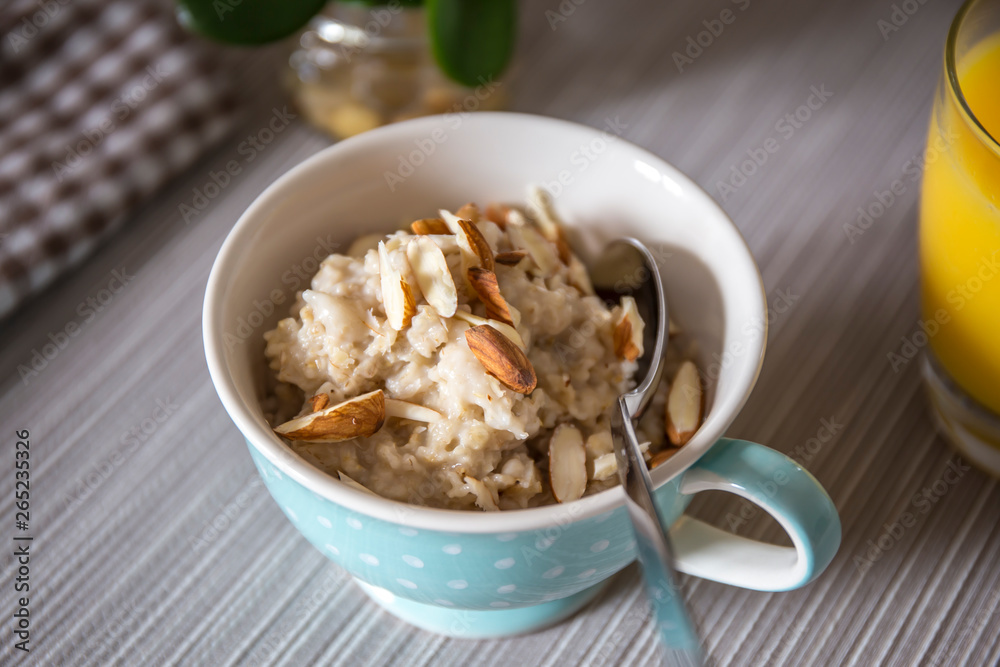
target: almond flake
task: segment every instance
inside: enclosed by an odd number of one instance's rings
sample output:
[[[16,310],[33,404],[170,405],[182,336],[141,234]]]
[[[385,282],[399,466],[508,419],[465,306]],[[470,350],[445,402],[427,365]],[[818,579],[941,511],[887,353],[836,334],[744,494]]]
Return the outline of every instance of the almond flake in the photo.
[[[382,427],[385,417],[385,400],[382,390],[373,391],[287,422],[274,429],[276,433],[290,440],[318,443],[330,443],[373,435]]]
[[[555,247],[540,234],[536,229],[527,226],[521,227],[512,225],[508,227],[508,235],[513,245],[525,249],[543,275],[551,275],[558,268],[559,262]]]
[[[488,242],[476,224],[465,220],[459,220],[460,231],[456,234],[460,248],[475,257],[480,267],[490,271],[494,271],[494,254]]]
[[[513,320],[507,303],[500,292],[496,274],[492,271],[477,267],[471,267],[467,273],[467,279],[486,308],[487,317],[513,326]]]
[[[410,241],[407,247],[407,257],[421,291],[426,301],[443,317],[453,317],[457,307],[457,290],[445,257],[442,251],[434,241],[428,238],[418,236]]]
[[[497,254],[494,259],[496,264],[508,266],[515,266],[521,262],[528,254],[522,250],[514,250]]]
[[[533,366],[525,354],[513,341],[491,325],[481,325],[471,327],[465,331],[465,338],[470,349],[480,362],[488,374],[494,377],[511,390],[523,394],[530,394],[537,386],[537,378]]]
[[[594,470],[593,480],[604,480],[614,475],[617,471],[617,460],[614,452],[609,452],[596,457],[593,464]],[[640,451],[645,459],[649,460],[649,455],[648,451],[651,443],[647,441],[638,445]]]
[[[338,475],[341,482],[349,486],[358,490],[363,491],[372,495],[378,495],[350,477],[345,473],[341,471],[338,471]]]
[[[470,221],[474,224],[479,223],[481,216],[480,210],[476,204],[471,202],[464,205],[456,211],[455,215],[459,218]]]
[[[673,456],[680,449],[676,447],[668,447],[656,453],[648,463],[648,467],[651,469],[655,468],[663,463]]]
[[[508,303],[507,306],[510,313],[513,328],[514,327],[520,326],[521,321],[522,317],[520,311],[514,306]]]
[[[416,304],[410,287],[402,277],[401,273],[393,267],[384,243],[380,242],[378,247],[380,279],[384,309],[389,323],[392,328],[398,331],[408,326],[413,316],[416,312]]]
[[[461,218],[450,212],[444,209],[440,209],[439,214],[441,218],[446,224],[452,234],[458,234],[461,232],[461,228],[459,224]]]
[[[422,219],[412,222],[410,226],[413,234],[418,235],[442,235],[453,233],[443,219],[439,218],[430,218],[428,219]]]
[[[569,283],[578,290],[585,296],[594,296],[596,293],[593,287],[588,270],[581,260],[575,255],[571,254],[568,263]]]
[[[549,474],[552,493],[556,500],[561,503],[569,502],[581,498],[586,490],[587,481],[586,454],[582,434],[577,428],[567,424],[560,424],[554,431],[549,444]]]
[[[617,461],[614,452],[601,455],[594,459],[594,469],[593,480],[602,481],[611,477],[617,472]]]
[[[525,342],[517,330],[512,326],[500,321],[480,317],[464,310],[456,310],[455,317],[464,321],[473,326],[486,325],[494,327],[501,333],[515,343],[522,351],[526,351],[527,347]]]
[[[387,417],[401,418],[410,420],[430,423],[439,419],[443,416],[438,412],[430,408],[417,404],[397,399],[385,398],[385,412]]]
[[[538,186],[534,186],[529,189],[528,202],[529,209],[532,213],[544,237],[556,246],[560,260],[565,264],[569,264],[572,253],[568,243],[565,238],[565,233],[561,222],[555,212],[548,191]]]
[[[681,365],[671,384],[666,405],[666,417],[667,435],[674,445],[681,446],[690,440],[701,424],[704,399],[698,369],[692,361],[685,361]]]
[[[497,494],[481,481],[471,476],[465,476],[464,481],[470,488],[476,497],[476,504],[482,509],[486,511],[499,511],[498,498]]]
[[[329,406],[329,395],[325,393],[318,393],[310,399],[311,411],[316,412]]]
[[[485,215],[486,219],[498,225],[501,229],[505,229],[507,224],[510,208],[506,205],[495,203],[490,203],[485,210]]]
[[[632,296],[624,296],[621,301],[622,311],[621,317],[617,323],[613,333],[614,348],[618,358],[630,361],[636,361],[643,353],[643,343],[644,323],[638,312],[636,301]]]

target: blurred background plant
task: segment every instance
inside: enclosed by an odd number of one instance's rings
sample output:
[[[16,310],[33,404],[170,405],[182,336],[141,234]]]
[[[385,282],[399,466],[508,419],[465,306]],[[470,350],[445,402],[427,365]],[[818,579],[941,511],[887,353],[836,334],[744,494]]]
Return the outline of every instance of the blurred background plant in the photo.
[[[517,17],[516,0],[243,0],[178,0],[178,20],[192,31],[219,42],[247,46],[270,43],[297,33],[289,58],[287,82],[295,104],[310,123],[337,138],[345,138],[387,123],[429,114],[503,108],[505,98],[496,82],[507,66],[513,50]]]

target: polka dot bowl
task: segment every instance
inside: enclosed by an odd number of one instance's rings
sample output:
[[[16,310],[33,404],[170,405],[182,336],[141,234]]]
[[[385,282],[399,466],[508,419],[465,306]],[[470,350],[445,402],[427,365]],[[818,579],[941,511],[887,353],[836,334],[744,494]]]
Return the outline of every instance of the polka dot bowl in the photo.
[[[795,462],[764,446],[721,437],[748,397],[762,362],[768,317],[759,272],[737,230],[709,196],[669,164],[619,138],[612,129],[597,130],[565,122],[517,114],[482,113],[424,118],[381,128],[323,150],[274,182],[246,211],[223,244],[209,279],[204,306],[204,340],[210,373],[223,405],[246,439],[255,465],[277,504],[306,539],[353,576],[372,599],[411,623],[437,632],[468,637],[491,637],[530,631],[563,619],[593,598],[603,583],[635,559],[635,541],[619,487],[568,504],[494,513],[439,510],[398,503],[347,486],[307,464],[271,431],[260,408],[265,375],[262,334],[282,317],[321,259],[361,234],[387,230],[446,205],[453,208],[466,201],[519,201],[529,183],[545,184],[587,254],[611,238],[629,234],[643,239],[661,254],[672,316],[698,341],[708,382],[705,421],[694,439],[651,475],[662,516],[670,526],[681,572],[758,590],[787,590],[807,583],[827,566],[840,543],[840,523],[832,503],[820,485]],[[774,516],[791,537],[792,548],[760,543],[682,516],[693,492],[722,489],[743,496]]]

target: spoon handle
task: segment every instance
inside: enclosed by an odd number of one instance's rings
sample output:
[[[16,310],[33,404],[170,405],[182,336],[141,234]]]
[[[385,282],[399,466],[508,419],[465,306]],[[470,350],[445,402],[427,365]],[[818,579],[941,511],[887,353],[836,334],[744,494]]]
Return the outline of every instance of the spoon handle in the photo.
[[[687,609],[674,567],[674,553],[653,497],[650,477],[633,428],[629,410],[624,399],[620,398],[612,416],[611,430],[614,442],[619,476],[627,495],[626,506],[635,532],[638,555],[650,604],[655,613],[665,652],[665,665],[698,666],[704,664],[699,640]]]

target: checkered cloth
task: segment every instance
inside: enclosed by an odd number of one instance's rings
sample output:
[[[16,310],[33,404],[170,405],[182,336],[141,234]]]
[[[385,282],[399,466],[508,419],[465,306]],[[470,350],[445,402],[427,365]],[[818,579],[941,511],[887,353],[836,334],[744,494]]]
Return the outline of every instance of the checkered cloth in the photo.
[[[235,113],[235,98],[217,63],[216,49],[178,27],[170,0],[0,0],[0,283],[0,318],[91,252],[102,238],[119,226],[129,211],[188,165],[229,129]]]

